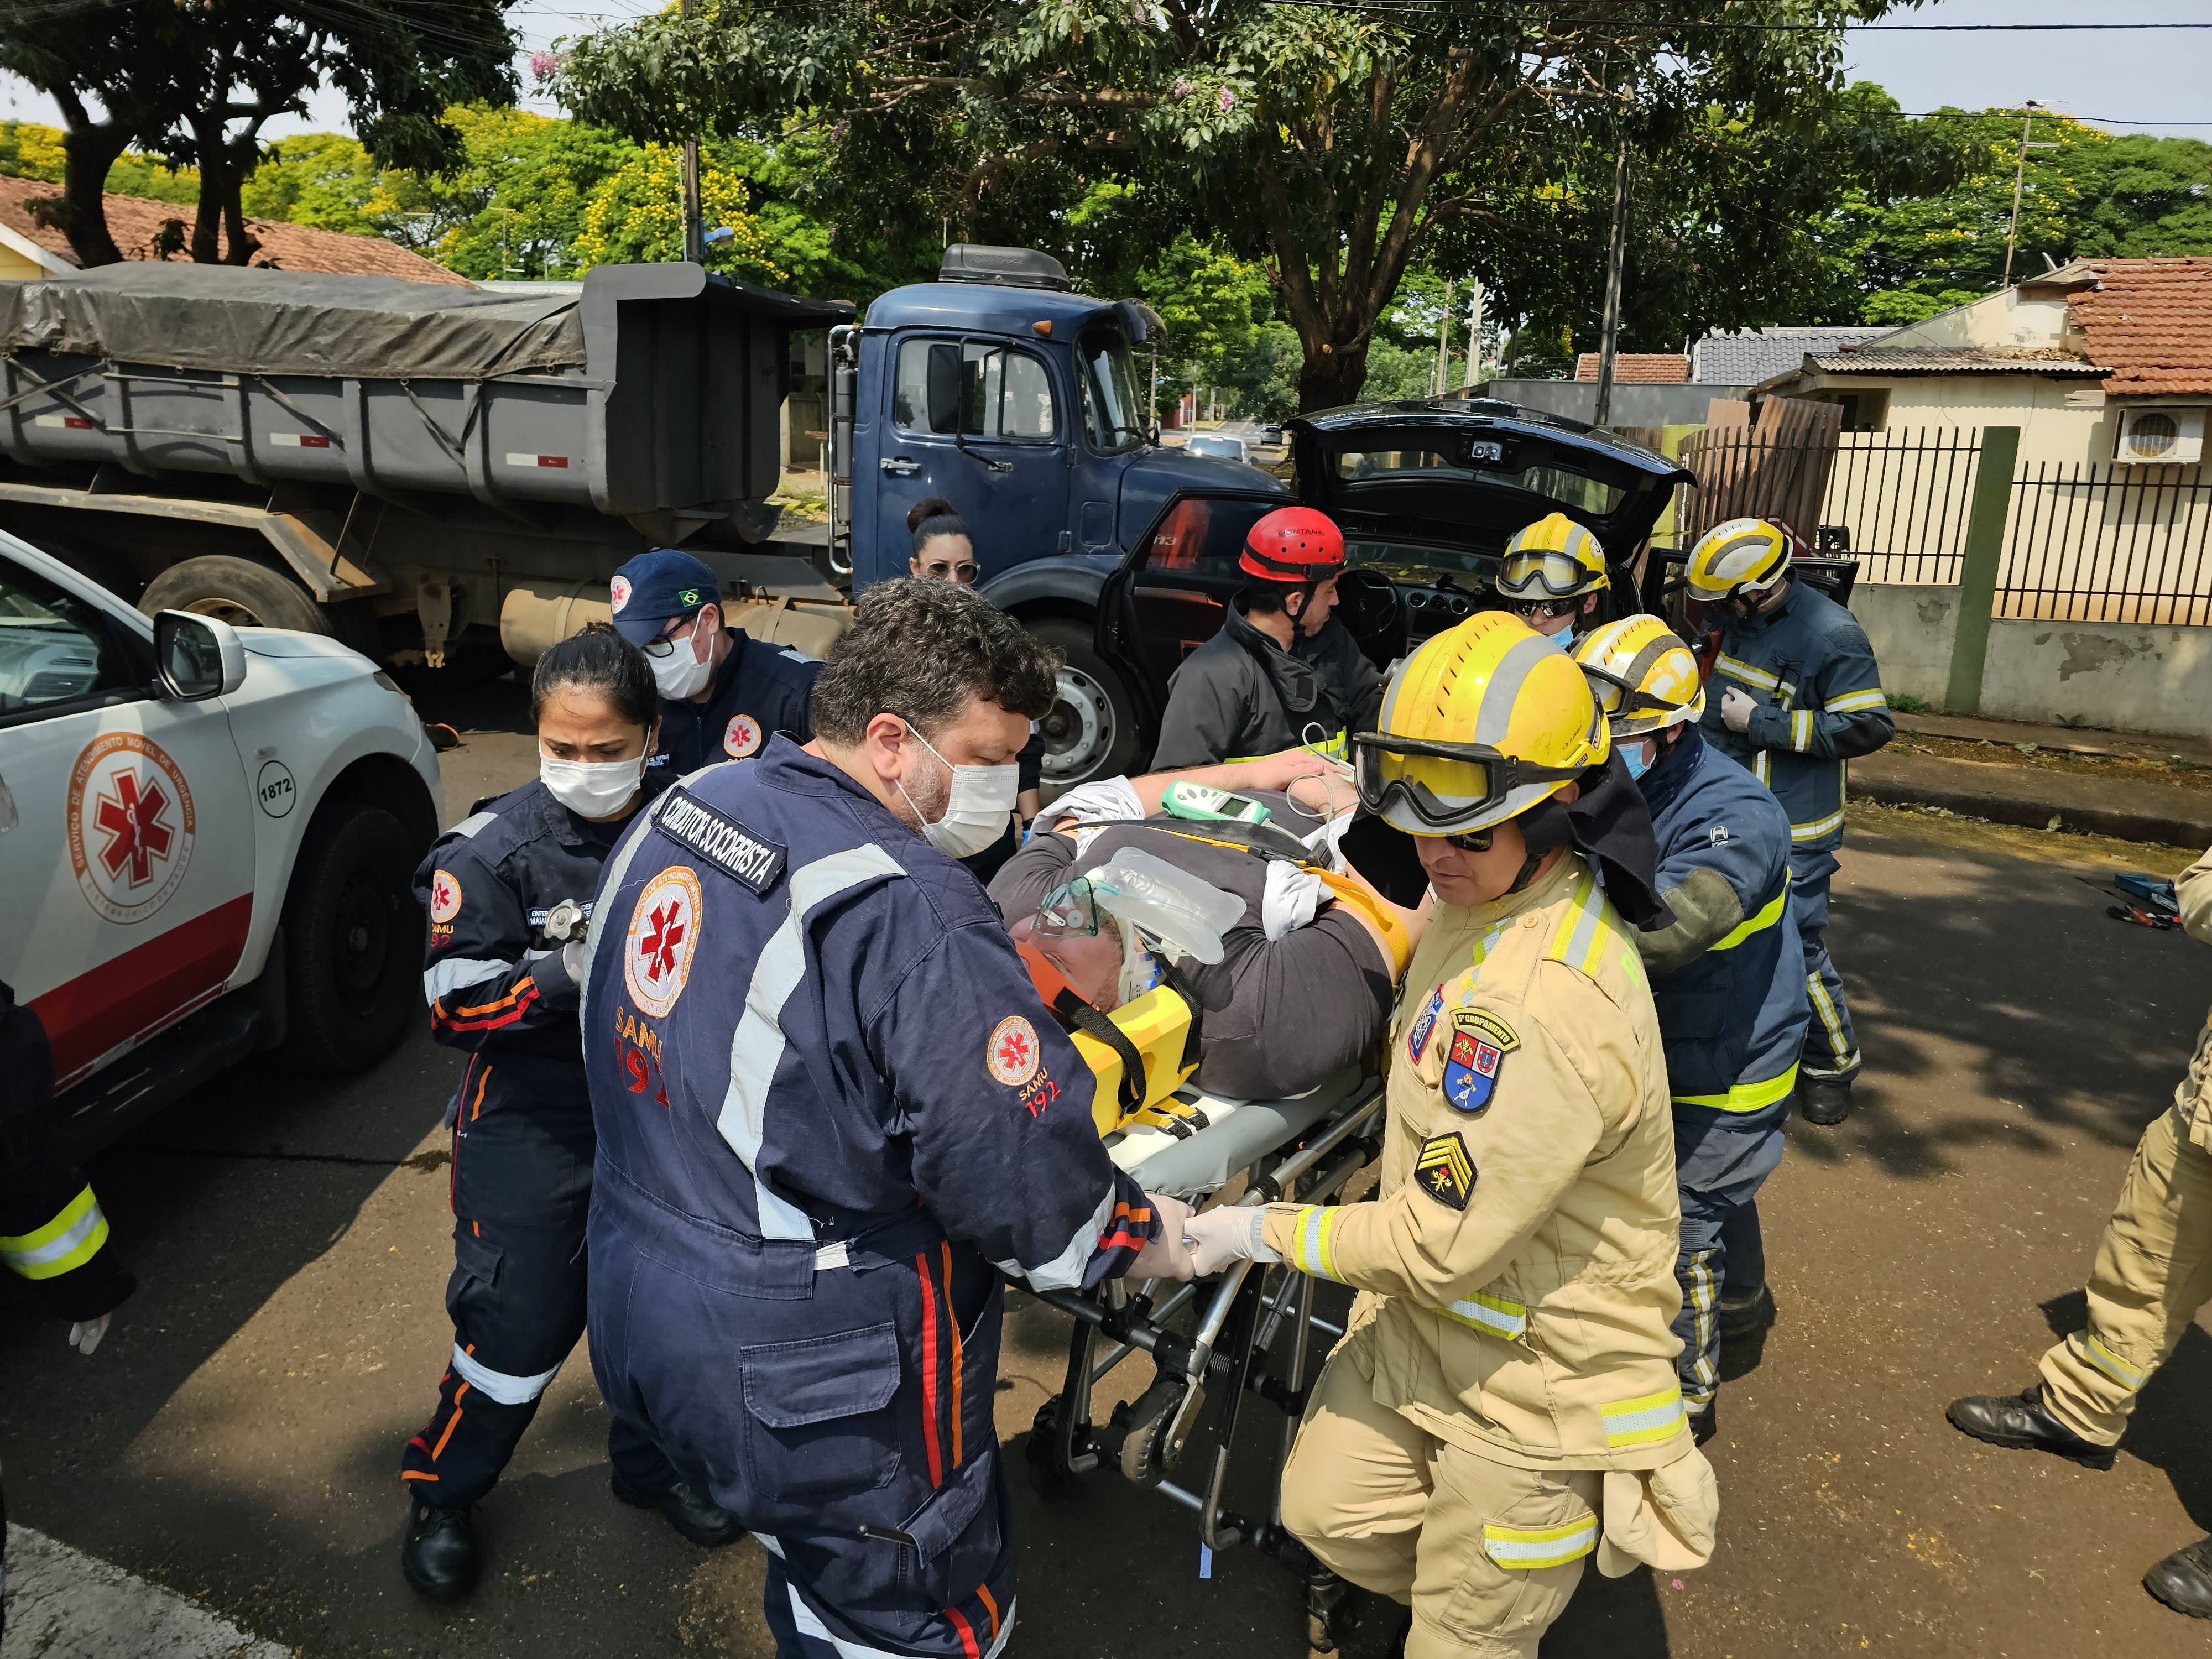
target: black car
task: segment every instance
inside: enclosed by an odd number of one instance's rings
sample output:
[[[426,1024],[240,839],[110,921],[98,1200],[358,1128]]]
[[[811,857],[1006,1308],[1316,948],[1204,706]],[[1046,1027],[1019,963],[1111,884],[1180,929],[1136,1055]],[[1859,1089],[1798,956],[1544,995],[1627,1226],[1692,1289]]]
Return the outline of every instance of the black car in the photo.
[[[1247,530],[1262,514],[1296,501],[1326,511],[1344,531],[1348,567],[1339,584],[1339,617],[1378,667],[1386,667],[1432,635],[1499,602],[1493,586],[1506,544],[1515,532],[1556,510],[1588,526],[1606,550],[1618,588],[1632,594],[1629,575],[1678,485],[1695,479],[1674,463],[1582,422],[1499,401],[1443,399],[1352,404],[1295,418],[1285,428],[1293,473],[1289,486],[1195,489],[1174,495],[1101,592],[1097,652],[1121,669],[1138,707],[1141,752],[1150,753],[1167,697],[1167,679],[1184,657],[1218,630],[1229,600],[1245,583],[1237,562]]]

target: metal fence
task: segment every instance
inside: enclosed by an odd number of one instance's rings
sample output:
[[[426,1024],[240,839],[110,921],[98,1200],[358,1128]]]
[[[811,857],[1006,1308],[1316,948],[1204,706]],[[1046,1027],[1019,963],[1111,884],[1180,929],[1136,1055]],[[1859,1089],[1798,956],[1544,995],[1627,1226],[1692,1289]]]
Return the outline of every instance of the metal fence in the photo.
[[[1943,584],[1960,581],[1972,494],[1981,450],[1978,430],[1929,427],[1915,430],[1841,434],[1835,447],[1779,441],[1736,428],[1697,434],[1683,446],[1680,459],[1700,479],[1698,489],[1680,492],[1671,525],[1662,521],[1660,544],[1686,548],[1711,526],[1740,516],[1775,516],[1790,521],[1809,542],[1824,527],[1830,544],[1860,559],[1862,581]]]
[[[2204,625],[2212,623],[2212,564],[2208,564],[2208,547],[2212,544],[2212,485],[2200,466],[2043,463],[2024,465],[2015,478],[1995,613],[2001,617]]]

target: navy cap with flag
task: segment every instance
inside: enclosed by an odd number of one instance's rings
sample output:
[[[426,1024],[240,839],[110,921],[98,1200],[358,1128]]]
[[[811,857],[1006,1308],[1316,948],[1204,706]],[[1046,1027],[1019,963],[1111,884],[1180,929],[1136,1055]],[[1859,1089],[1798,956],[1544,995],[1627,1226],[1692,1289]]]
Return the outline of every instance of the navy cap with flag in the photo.
[[[611,577],[610,594],[614,626],[623,637],[641,647],[659,635],[671,619],[688,616],[706,604],[720,604],[719,586],[714,572],[696,556],[672,549],[655,549],[627,561]]]

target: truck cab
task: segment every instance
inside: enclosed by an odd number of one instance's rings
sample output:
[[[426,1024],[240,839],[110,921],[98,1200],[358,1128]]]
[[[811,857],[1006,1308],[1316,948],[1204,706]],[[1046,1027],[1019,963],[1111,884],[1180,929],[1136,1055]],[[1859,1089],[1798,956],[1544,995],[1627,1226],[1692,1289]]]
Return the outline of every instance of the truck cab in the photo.
[[[1204,491],[1289,497],[1273,476],[1242,463],[1188,454],[1158,443],[1133,349],[1159,334],[1159,319],[1141,303],[1079,295],[1059,262],[1036,251],[958,244],[947,249],[937,282],[893,289],[870,305],[863,327],[833,331],[833,466],[839,479],[830,557],[858,589],[909,572],[908,510],[933,495],[950,500],[973,529],[981,592],[1063,652],[1060,700],[1043,723],[1045,783],[1058,787],[1126,769],[1139,757],[1138,696],[1121,672],[1097,655],[1094,640],[1101,587],[1173,498]]]

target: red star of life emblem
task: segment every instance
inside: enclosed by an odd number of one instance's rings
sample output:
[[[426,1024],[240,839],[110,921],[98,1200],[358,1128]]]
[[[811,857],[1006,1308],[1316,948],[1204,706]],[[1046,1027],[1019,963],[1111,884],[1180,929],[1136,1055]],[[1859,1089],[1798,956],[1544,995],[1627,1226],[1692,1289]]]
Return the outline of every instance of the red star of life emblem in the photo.
[[[433,909],[442,912],[452,905],[453,899],[453,890],[451,882],[441,872],[433,884],[431,902]]]
[[[153,860],[168,858],[174,834],[165,820],[171,801],[159,780],[149,780],[143,794],[137,773],[125,770],[114,775],[116,795],[99,795],[94,823],[107,839],[100,856],[111,878],[120,876],[128,865],[128,884],[134,888],[151,881]]]
[[[648,981],[658,982],[663,975],[674,969],[678,950],[687,931],[683,921],[681,902],[672,899],[656,908],[648,915],[652,931],[640,941],[639,950]]]
[[[1018,1072],[1027,1067],[1034,1046],[1025,1035],[1018,1030],[1009,1032],[1001,1039],[998,1051],[999,1065],[1007,1072]]]

